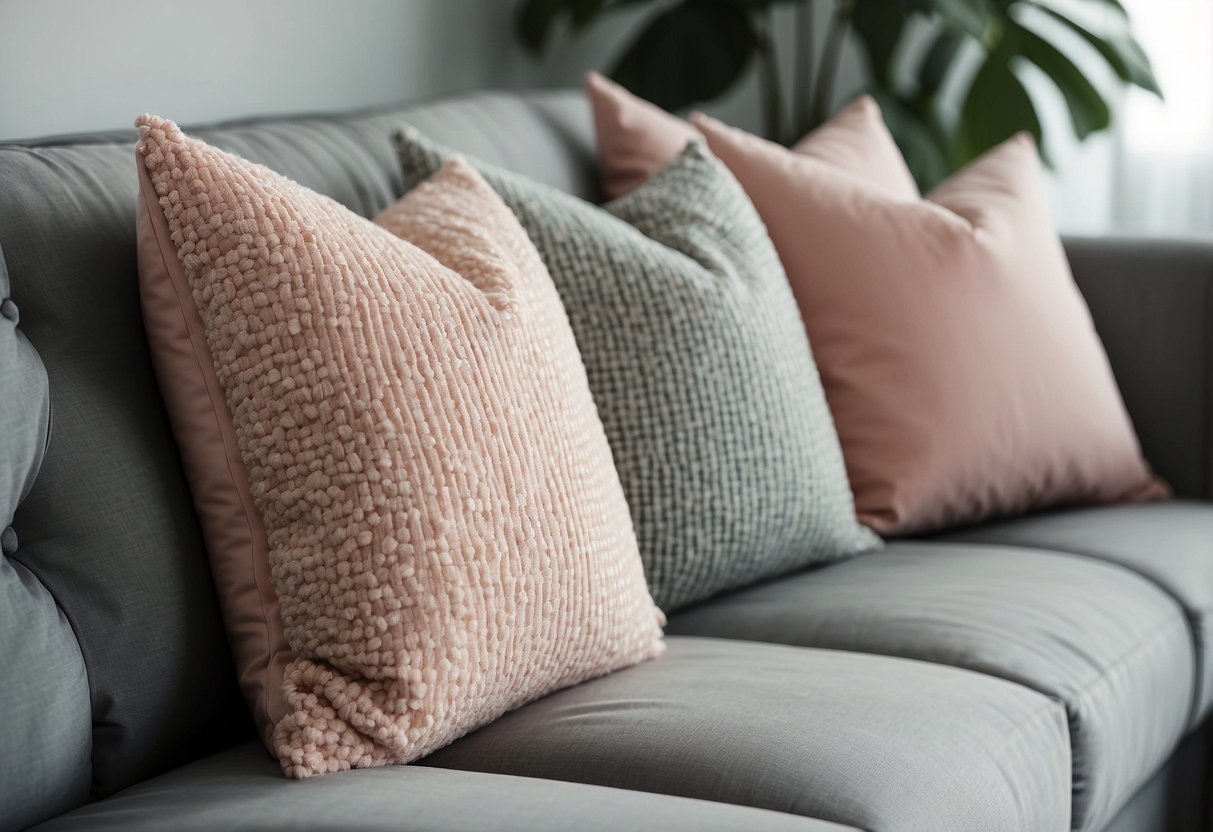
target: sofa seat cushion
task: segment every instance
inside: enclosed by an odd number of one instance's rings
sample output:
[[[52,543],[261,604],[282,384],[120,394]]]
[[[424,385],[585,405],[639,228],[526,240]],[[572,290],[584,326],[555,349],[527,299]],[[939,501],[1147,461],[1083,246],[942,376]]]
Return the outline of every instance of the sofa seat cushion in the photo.
[[[410,766],[349,771],[300,782],[287,781],[261,744],[249,743],[188,765],[35,828],[39,832],[133,832],[171,828],[176,832],[306,830],[316,832],[465,832],[470,829],[509,832],[649,830],[653,832],[751,829],[760,832],[847,832],[848,827],[769,811],[578,784]]]
[[[900,659],[713,639],[672,638],[665,657],[557,693],[522,708],[422,761],[426,765],[573,781],[726,802],[832,821],[874,832],[1050,831],[1070,829],[1070,758],[1064,711],[1057,702],[1023,687],[971,672]]]
[[[1213,711],[1213,502],[1176,500],[1158,503],[1117,505],[1039,514],[958,530],[939,539],[1034,547],[1073,553],[1120,565],[1154,582],[1179,602],[1187,616],[1196,644],[1197,690],[1190,723],[1196,725]]]
[[[954,666],[1013,681],[1060,701],[1068,712],[1073,762],[1073,808],[1075,829],[1100,829],[1169,754],[1186,726],[1194,675],[1190,634],[1178,605],[1149,582],[1122,568],[1064,554],[993,546],[897,542],[884,551],[758,587],[685,611],[671,620],[668,632],[753,640],[898,656]]]

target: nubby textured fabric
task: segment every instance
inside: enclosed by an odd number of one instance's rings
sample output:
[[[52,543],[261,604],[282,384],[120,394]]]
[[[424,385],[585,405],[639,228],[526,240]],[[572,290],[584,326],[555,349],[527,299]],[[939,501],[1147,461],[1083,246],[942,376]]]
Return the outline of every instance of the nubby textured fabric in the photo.
[[[140,272],[149,340],[200,514],[246,695],[285,771],[290,777],[414,760],[523,703],[557,689],[660,654],[662,617],[647,591],[628,510],[563,307],[539,256],[508,209],[472,169],[456,159],[385,215],[395,235],[283,177],[186,136],[170,121],[144,115],[136,154],[141,181]]]
[[[728,171],[696,142],[653,180],[605,209],[483,163],[478,168],[520,219],[545,260],[568,311],[631,510],[650,586],[657,602],[666,612],[727,590],[816,563],[840,559],[880,545],[877,537],[857,523],[838,441],[795,302],[768,235],[748,199]],[[439,170],[451,152],[408,130],[397,136],[406,182],[417,183]]]

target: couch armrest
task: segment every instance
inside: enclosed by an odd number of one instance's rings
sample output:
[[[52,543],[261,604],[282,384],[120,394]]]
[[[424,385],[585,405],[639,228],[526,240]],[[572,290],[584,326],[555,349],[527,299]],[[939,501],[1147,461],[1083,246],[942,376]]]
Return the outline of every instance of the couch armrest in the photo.
[[[1064,243],[1076,281],[1085,296],[1146,455],[1156,471],[1170,483],[1178,496],[1213,498],[1213,242],[1067,238]]]

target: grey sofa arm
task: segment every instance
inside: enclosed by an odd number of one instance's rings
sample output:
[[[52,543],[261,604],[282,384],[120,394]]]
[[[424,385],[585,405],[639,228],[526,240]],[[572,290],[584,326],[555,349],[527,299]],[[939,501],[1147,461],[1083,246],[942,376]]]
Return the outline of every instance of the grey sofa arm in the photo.
[[[1146,455],[1157,472],[1171,484],[1178,496],[1213,498],[1213,242],[1068,238],[1064,242],[1076,281],[1085,296]]]

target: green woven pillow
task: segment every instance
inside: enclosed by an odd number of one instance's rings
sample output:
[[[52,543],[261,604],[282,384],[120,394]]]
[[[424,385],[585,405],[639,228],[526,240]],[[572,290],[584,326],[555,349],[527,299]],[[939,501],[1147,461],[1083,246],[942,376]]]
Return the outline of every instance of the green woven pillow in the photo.
[[[656,602],[667,612],[725,591],[812,564],[843,558],[879,545],[879,538],[858,523],[838,440],[797,307],[775,251],[753,206],[727,169],[695,142],[671,165],[636,191],[601,207],[481,162],[472,162],[517,215],[544,258],[565,304],[628,500],[650,587]],[[433,175],[453,152],[408,129],[395,137],[408,187]]]

